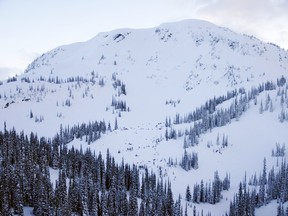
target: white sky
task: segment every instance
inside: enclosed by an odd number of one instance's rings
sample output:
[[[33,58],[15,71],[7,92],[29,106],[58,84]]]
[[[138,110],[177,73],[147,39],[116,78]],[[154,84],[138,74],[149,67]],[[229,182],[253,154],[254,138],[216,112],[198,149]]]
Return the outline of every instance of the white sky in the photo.
[[[267,42],[272,42],[288,50],[288,0],[48,0],[0,0],[0,80],[16,74],[22,73],[31,61],[43,53],[61,45],[81,41],[86,41],[97,35],[98,32],[108,31],[119,28],[141,28],[154,27],[166,22],[171,22],[186,19],[201,19],[206,20],[218,25],[229,28],[237,32],[253,35]]]

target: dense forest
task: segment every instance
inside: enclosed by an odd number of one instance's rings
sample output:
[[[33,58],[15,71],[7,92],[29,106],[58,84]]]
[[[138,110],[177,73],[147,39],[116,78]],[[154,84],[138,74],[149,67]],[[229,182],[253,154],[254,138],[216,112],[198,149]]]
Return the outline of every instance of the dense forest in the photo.
[[[180,200],[174,200],[171,188],[171,183],[158,179],[154,173],[150,172],[145,168],[140,168],[134,165],[128,165],[124,161],[120,164],[116,164],[114,159],[110,154],[108,149],[104,160],[100,152],[98,155],[88,149],[85,150],[72,148],[68,149],[61,135],[56,135],[53,139],[39,138],[32,132],[29,137],[22,132],[18,133],[13,129],[9,131],[4,128],[4,133],[0,132],[0,157],[1,161],[0,172],[0,207],[2,215],[23,215],[23,207],[28,206],[33,207],[33,215],[40,215],[157,215],[181,215],[183,212],[181,206]],[[51,169],[59,171],[57,182],[52,182],[50,174]]]
[[[2,215],[23,215],[23,206],[33,207],[33,215],[187,215],[187,205],[183,212],[180,195],[175,201],[171,187],[171,183],[159,178],[145,167],[140,168],[134,165],[130,165],[124,162],[117,164],[107,149],[106,157],[104,158],[101,153],[97,155],[89,150],[69,148],[63,142],[63,136],[58,134],[52,139],[40,138],[32,132],[29,137],[22,132],[18,133],[13,129],[9,131],[4,126],[4,132],[0,132],[0,157],[1,161],[0,172],[0,207]],[[278,215],[287,215],[288,209],[284,210],[282,203],[288,201],[288,166],[283,160],[277,172],[274,168],[267,172],[266,167],[266,160],[264,159],[263,171],[257,176],[252,176],[247,185],[246,178],[239,185],[239,191],[231,202],[230,206],[229,215],[254,215],[256,207],[268,204],[272,200],[279,200]],[[205,203],[215,204],[221,200],[221,191],[230,189],[230,176],[227,174],[223,181],[219,178],[217,170],[212,183],[203,183],[194,185],[193,191],[187,186],[184,202]],[[51,169],[58,172],[57,180],[53,183],[50,175]],[[199,214],[194,206],[193,215]],[[280,147],[276,144],[276,151]],[[281,147],[283,153],[285,148]]]

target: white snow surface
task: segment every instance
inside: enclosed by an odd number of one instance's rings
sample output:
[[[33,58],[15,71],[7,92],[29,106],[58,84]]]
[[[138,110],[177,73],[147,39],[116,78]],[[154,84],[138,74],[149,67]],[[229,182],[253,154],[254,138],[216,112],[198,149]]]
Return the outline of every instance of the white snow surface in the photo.
[[[280,123],[278,117],[281,110],[280,99],[275,90],[269,92],[275,111],[259,114],[260,99],[265,100],[266,92],[259,94],[257,106],[250,102],[250,107],[238,121],[234,120],[229,124],[201,135],[198,146],[188,148],[187,152],[198,152],[199,168],[188,172],[179,167],[169,167],[167,163],[169,157],[179,161],[183,154],[183,137],[176,140],[165,141],[165,118],[170,115],[172,119],[177,112],[183,115],[199,107],[210,98],[225,95],[227,91],[243,87],[247,90],[266,81],[275,81],[283,75],[287,78],[288,60],[288,53],[276,45],[264,43],[252,36],[241,35],[204,21],[196,20],[186,20],[181,22],[164,24],[152,29],[122,29],[100,34],[88,41],[59,47],[42,55],[29,65],[27,69],[15,82],[3,83],[0,87],[0,125],[7,124],[7,128],[14,127],[27,133],[37,132],[38,136],[54,136],[59,130],[61,124],[65,126],[104,120],[111,123],[113,129],[116,116],[120,129],[104,134],[100,139],[88,146],[86,142],[75,139],[68,146],[88,147],[105,155],[107,148],[119,163],[124,158],[125,162],[146,166],[162,177],[170,180],[175,198],[180,194],[184,198],[187,185],[191,188],[202,179],[206,182],[213,181],[214,171],[218,170],[221,180],[229,172],[231,176],[231,189],[227,192],[223,192],[223,199],[217,205],[205,204],[196,204],[197,211],[211,212],[213,216],[228,213],[230,200],[238,190],[239,183],[246,173],[248,180],[256,171],[257,175],[262,169],[264,156],[267,160],[267,169],[276,166],[276,158],[270,156],[276,142],[283,144],[288,142],[287,122]],[[111,106],[112,97],[126,101],[131,112],[120,112]],[[46,81],[50,78],[62,80],[79,76],[95,82],[70,82],[58,84]],[[118,95],[119,90],[113,88],[112,74],[126,85],[127,95]],[[255,215],[273,215],[277,208],[275,202],[257,210]],[[215,144],[218,134],[220,138],[224,135],[229,137],[229,146],[223,150]],[[70,100],[72,106],[65,106],[66,100]],[[42,118],[42,122],[35,122],[36,117]],[[30,83],[24,82],[23,78],[29,78]],[[212,143],[211,148],[206,147],[208,142]],[[31,208],[26,208],[24,213],[30,212]],[[104,87],[98,84],[103,79]],[[32,111],[34,118],[29,118]],[[192,214],[192,207],[187,210]],[[187,202],[183,199],[182,204]],[[8,102],[8,107],[4,108]]]

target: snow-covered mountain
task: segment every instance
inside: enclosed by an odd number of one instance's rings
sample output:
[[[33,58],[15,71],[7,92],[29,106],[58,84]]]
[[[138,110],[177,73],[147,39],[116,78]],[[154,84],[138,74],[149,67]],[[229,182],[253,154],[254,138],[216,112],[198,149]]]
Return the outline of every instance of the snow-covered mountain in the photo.
[[[147,167],[155,172],[161,178],[170,180],[175,198],[181,193],[184,208],[186,203],[185,196],[187,184],[191,188],[202,180],[211,184],[216,170],[222,180],[228,172],[231,177],[230,190],[222,192],[222,200],[214,205],[205,203],[197,204],[188,201],[188,214],[193,214],[193,208],[189,206],[196,205],[199,212],[203,210],[204,214],[221,215],[229,211],[230,202],[238,191],[239,182],[243,180],[245,172],[248,180],[253,175],[262,171],[264,157],[267,161],[267,169],[277,165],[287,154],[281,157],[272,157],[271,153],[277,143],[284,144],[288,141],[287,124],[287,89],[286,80],[288,73],[288,52],[273,44],[267,44],[252,36],[242,35],[204,21],[194,20],[186,20],[181,22],[164,24],[151,29],[122,29],[100,34],[88,41],[58,47],[35,59],[20,76],[1,82],[0,89],[0,125],[6,123],[8,129],[13,127],[26,133],[35,132],[40,136],[53,137],[60,129],[94,121],[103,121],[110,124],[112,129],[104,133],[99,139],[86,141],[73,137],[67,145],[71,147],[88,147],[98,152],[105,153],[108,148],[117,161],[121,162],[122,158],[129,163]],[[187,171],[181,167],[180,162],[184,154],[183,142],[190,142],[185,146],[188,153],[198,153],[198,168]],[[276,202],[272,202],[256,210],[256,215],[276,215],[277,206]],[[226,123],[221,117],[229,108],[230,114]],[[203,129],[203,125],[207,118],[210,125]],[[189,115],[196,111],[195,116],[189,119]],[[203,109],[207,110],[207,115],[202,113]],[[196,136],[191,136],[194,128]],[[202,112],[197,117],[197,110]]]

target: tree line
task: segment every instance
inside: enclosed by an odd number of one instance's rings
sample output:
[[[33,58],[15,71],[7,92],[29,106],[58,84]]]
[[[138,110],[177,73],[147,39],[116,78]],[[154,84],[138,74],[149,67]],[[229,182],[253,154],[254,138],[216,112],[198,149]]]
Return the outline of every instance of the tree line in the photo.
[[[215,204],[219,202],[220,202],[221,198],[222,198],[221,191],[230,189],[230,175],[226,174],[226,175],[222,182],[219,176],[218,172],[217,170],[214,174],[214,178],[212,182],[207,183],[207,181],[205,185],[202,179],[200,184],[195,184],[193,188],[193,192],[191,192],[189,185],[187,186],[185,196],[186,200],[189,202],[191,201],[195,203],[206,203]]]
[[[80,215],[183,215],[183,212],[180,199],[174,200],[170,182],[164,181],[156,177],[154,173],[148,171],[147,168],[140,168],[135,165],[130,165],[124,162],[117,164],[107,149],[106,157],[104,158],[101,153],[97,155],[89,149],[75,149],[74,147],[68,148],[64,141],[63,132],[57,135],[52,139],[40,138],[32,132],[29,136],[24,134],[24,132],[17,133],[15,129],[8,131],[4,125],[4,132],[0,132],[0,211],[2,215],[23,215],[23,207],[28,206],[33,207],[33,215]],[[52,182],[51,169],[59,173],[56,181]]]
[[[236,90],[230,91],[224,96],[215,97],[205,102],[205,104],[197,108],[193,111],[181,116],[178,112],[175,116],[172,121],[170,117],[166,117],[165,124],[166,128],[165,135],[166,140],[173,139],[184,136],[184,146],[185,148],[199,144],[199,136],[204,133],[216,127],[221,127],[226,125],[230,123],[234,118],[237,122],[243,113],[247,111],[249,107],[249,102],[253,101],[256,106],[257,102],[257,97],[261,92],[275,90],[278,85],[279,89],[285,85],[286,81],[284,77],[279,78],[281,79],[277,79],[277,83],[270,81],[261,84],[257,87],[252,87],[248,92],[243,88]],[[272,101],[268,94],[264,107],[261,101],[259,112],[270,109],[270,111],[273,111]],[[187,124],[187,123],[194,124],[188,129],[187,127],[184,131],[182,130],[176,130],[173,125]],[[218,108],[216,107],[229,100],[233,100],[228,108]],[[283,121],[286,117],[284,111],[282,111],[279,119]],[[284,89],[281,95],[281,106],[283,106],[284,102]],[[288,86],[286,85],[286,91],[287,93]],[[287,98],[286,94],[285,98]]]

